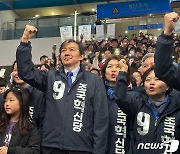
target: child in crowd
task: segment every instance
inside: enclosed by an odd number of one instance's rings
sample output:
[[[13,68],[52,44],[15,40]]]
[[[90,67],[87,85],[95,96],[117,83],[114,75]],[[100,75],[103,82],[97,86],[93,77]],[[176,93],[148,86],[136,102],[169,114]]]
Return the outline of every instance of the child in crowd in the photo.
[[[4,107],[2,111],[2,113],[0,117],[0,154],[39,154],[40,152],[40,137],[39,133],[34,124],[29,114],[29,94],[27,89],[21,88],[11,88],[13,89],[8,89],[4,94]]]

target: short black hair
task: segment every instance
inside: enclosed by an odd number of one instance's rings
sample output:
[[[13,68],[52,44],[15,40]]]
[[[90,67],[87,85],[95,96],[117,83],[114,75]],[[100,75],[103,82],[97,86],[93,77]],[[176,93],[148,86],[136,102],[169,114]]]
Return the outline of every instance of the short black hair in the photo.
[[[44,55],[43,54],[40,58],[40,62],[43,58],[48,58],[48,56]]]
[[[80,54],[80,55],[84,55],[84,49],[82,43],[73,39],[69,39],[65,41],[61,44],[59,51],[60,55],[61,53],[62,47],[63,49],[65,45],[72,42],[77,44],[79,48]]]
[[[47,64],[41,64],[39,67],[41,68],[43,66],[48,70],[50,70],[51,69],[49,65]]]
[[[7,80],[3,78],[0,77],[0,87],[6,87],[7,85]]]
[[[99,70],[96,68],[92,68],[90,71],[90,72],[95,71],[97,72],[100,77],[100,70]]]
[[[112,42],[114,42],[118,43],[118,39],[115,39],[115,38],[110,41]]]

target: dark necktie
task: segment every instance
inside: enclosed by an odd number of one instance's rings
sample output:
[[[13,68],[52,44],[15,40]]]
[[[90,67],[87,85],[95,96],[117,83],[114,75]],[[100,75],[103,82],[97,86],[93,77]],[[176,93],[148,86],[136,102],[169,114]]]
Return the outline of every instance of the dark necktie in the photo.
[[[73,75],[73,73],[71,72],[67,72],[67,78],[69,89],[71,87],[72,83],[71,75],[72,77]]]

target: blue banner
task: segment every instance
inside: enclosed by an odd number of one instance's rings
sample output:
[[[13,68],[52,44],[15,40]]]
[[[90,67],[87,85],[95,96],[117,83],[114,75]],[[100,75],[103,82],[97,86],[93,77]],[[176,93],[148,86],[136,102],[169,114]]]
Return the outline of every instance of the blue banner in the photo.
[[[161,23],[159,24],[152,24],[142,25],[128,26],[128,30],[141,30],[152,29],[156,29],[163,28],[163,24]]]
[[[97,17],[98,19],[109,18],[129,17],[134,16],[144,15],[149,14],[153,14],[169,12],[173,11],[170,7],[170,1],[168,0],[145,0],[139,0],[139,1],[121,2],[116,3],[100,4],[97,5]]]

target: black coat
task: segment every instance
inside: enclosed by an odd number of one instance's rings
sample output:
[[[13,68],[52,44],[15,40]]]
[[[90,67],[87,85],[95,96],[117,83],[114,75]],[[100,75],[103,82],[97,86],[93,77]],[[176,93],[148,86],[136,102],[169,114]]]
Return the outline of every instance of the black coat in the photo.
[[[161,154],[165,151],[170,147],[171,140],[176,140],[180,141],[180,102],[180,93],[174,90],[168,94],[169,98],[169,103],[161,114],[158,120],[156,120],[152,110],[148,102],[148,96],[144,93],[137,92],[131,91],[127,91],[127,73],[123,72],[120,72],[117,78],[116,82],[115,93],[114,98],[119,107],[129,118],[131,123],[133,121],[134,131],[133,141],[131,138],[131,142],[133,154]],[[180,148],[173,154],[180,154]]]
[[[180,67],[173,64],[172,56],[173,50],[173,45],[174,39],[173,41],[173,36],[170,36],[162,34],[161,37],[160,35],[156,44],[155,61],[155,73],[158,78],[167,83],[168,86],[177,90],[180,90]]]
[[[6,154],[39,154],[40,152],[40,136],[38,130],[35,128],[33,128],[29,134],[22,136],[19,131],[14,131],[12,135],[10,143],[8,149],[8,153]],[[4,146],[4,140],[6,135],[6,131],[2,133],[0,133],[0,147]]]
[[[3,95],[4,94],[0,94],[0,115],[2,112],[4,102]]]
[[[21,43],[17,50],[16,56],[18,69],[18,74],[20,78],[27,83],[45,93],[46,105],[46,109],[45,116],[43,121],[42,138],[42,146],[45,147],[56,148],[64,150],[81,151],[91,152],[95,154],[104,154],[106,149],[108,126],[109,119],[108,116],[108,106],[106,94],[102,79],[98,76],[90,72],[86,71],[84,67],[80,65],[80,69],[77,76],[70,89],[67,83],[67,78],[63,66],[59,70],[41,71],[36,69],[33,64],[31,58],[31,46],[30,42],[26,43]]]

